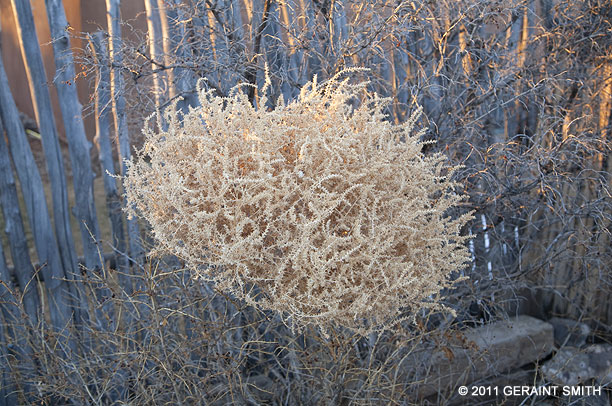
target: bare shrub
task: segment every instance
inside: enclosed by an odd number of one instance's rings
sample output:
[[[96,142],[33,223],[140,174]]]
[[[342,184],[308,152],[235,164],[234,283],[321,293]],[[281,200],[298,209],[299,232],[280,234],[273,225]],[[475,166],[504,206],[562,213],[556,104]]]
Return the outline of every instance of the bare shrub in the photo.
[[[176,254],[202,277],[217,282],[221,288],[262,309],[277,310],[299,325],[337,323],[365,333],[369,327],[388,325],[405,307],[414,310],[437,303],[433,297],[451,285],[448,276],[469,261],[469,253],[459,232],[470,214],[451,219],[447,211],[462,199],[450,178],[452,171],[441,154],[422,155],[421,132],[412,134],[419,110],[405,124],[395,126],[384,120],[382,110],[389,101],[365,93],[366,82],[353,85],[337,76],[321,86],[315,80],[304,87],[298,100],[286,105],[280,100],[276,108],[265,111],[253,108],[246,95],[237,89],[230,98],[220,98],[207,91],[201,92],[200,105],[181,118],[174,108],[166,109],[167,131],[159,116],[157,130],[145,129],[146,143],[130,167],[124,182],[128,198],[149,223],[162,252]],[[359,106],[353,108],[349,101],[365,95]]]
[[[103,303],[92,300],[91,304],[103,318],[113,321],[110,328],[100,327],[93,318],[79,327],[79,331],[68,327],[60,334],[77,339],[78,346],[69,359],[63,357],[58,333],[44,324],[32,325],[25,318],[9,326],[20,326],[19,340],[26,340],[32,347],[31,358],[24,359],[19,344],[8,336],[2,337],[6,354],[0,354],[0,363],[14,378],[6,389],[14,395],[14,404],[33,405],[231,405],[263,404],[278,405],[373,405],[392,403],[429,404],[417,398],[419,379],[413,380],[414,366],[407,361],[425,337],[436,344],[431,350],[445,346],[447,334],[438,328],[434,331],[423,328],[429,318],[417,318],[417,323],[401,323],[394,331],[364,337],[341,328],[330,329],[326,338],[317,327],[304,327],[302,334],[291,331],[274,311],[261,311],[196,280],[174,260],[167,259],[147,264],[133,282],[143,290],[127,296],[117,281],[117,273],[109,269],[97,279],[85,279],[83,287],[91,300],[95,291],[108,290]],[[8,294],[2,298],[23,309],[19,298]]]

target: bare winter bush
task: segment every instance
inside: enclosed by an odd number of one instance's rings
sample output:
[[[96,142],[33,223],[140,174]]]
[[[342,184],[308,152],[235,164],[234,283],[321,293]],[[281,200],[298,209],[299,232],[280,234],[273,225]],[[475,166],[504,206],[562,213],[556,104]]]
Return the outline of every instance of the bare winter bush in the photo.
[[[366,338],[342,329],[332,329],[327,338],[316,328],[308,327],[300,334],[291,331],[273,311],[263,312],[225,295],[194,279],[187,270],[176,268],[176,260],[149,264],[132,281],[143,290],[128,296],[117,280],[117,274],[109,269],[101,278],[85,279],[84,292],[92,299],[97,292],[105,292],[103,304],[93,300],[89,303],[102,319],[113,320],[111,328],[101,328],[94,319],[82,325],[79,334],[70,328],[60,333],[66,338],[75,338],[78,344],[68,360],[62,356],[59,334],[43,327],[29,324],[18,297],[7,293],[2,297],[5,302],[15,306],[18,321],[9,328],[19,328],[18,340],[8,341],[0,358],[0,365],[11,365],[10,372],[20,379],[6,381],[2,389],[11,393],[12,404],[29,405],[200,405],[246,405],[250,404],[291,405],[378,405],[382,403],[439,404],[444,401],[421,401],[417,396],[420,380],[410,361],[410,354],[416,350],[424,337],[442,347],[446,339],[442,331],[427,331],[428,318],[418,318],[418,323],[401,323],[395,331]],[[18,350],[25,340],[33,350],[26,356]],[[451,392],[441,395],[440,400],[452,396]]]
[[[138,160],[133,162],[124,181],[128,198],[149,223],[162,251],[175,254],[201,275],[260,308],[277,310],[299,325],[335,323],[357,329],[385,325],[399,315],[401,308],[416,310],[431,303],[443,288],[450,286],[449,275],[466,264],[470,255],[459,232],[470,215],[451,218],[447,213],[462,197],[455,193],[456,184],[449,179],[451,172],[441,154],[422,155],[421,133],[412,134],[418,112],[403,125],[395,126],[384,120],[382,110],[389,101],[366,95],[357,108],[350,106],[363,92],[367,83],[353,85],[335,78],[320,86],[315,80],[304,87],[298,100],[267,111],[253,108],[246,95],[239,91],[229,98],[215,97],[211,91],[201,93],[200,106],[181,118],[175,109],[166,109],[167,131],[145,129],[146,139]]]

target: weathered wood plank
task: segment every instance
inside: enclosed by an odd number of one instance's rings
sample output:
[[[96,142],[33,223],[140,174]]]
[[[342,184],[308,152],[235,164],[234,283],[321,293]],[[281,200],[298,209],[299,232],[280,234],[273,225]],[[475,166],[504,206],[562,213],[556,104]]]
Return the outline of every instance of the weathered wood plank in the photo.
[[[108,252],[104,254],[103,260],[105,263],[109,262],[111,268],[116,270],[116,257],[114,253],[108,253]],[[14,276],[15,272],[15,267],[9,265],[9,273],[13,278],[13,282],[18,283],[16,277]],[[39,282],[44,282],[44,276],[42,273],[38,272],[35,276]],[[85,257],[78,257],[78,262],[79,266],[85,266]],[[37,262],[33,262],[33,267],[35,270],[40,268],[44,266]]]
[[[253,58],[252,65],[248,67],[245,73],[245,82],[256,86],[257,83],[257,77],[258,69],[257,65],[259,56],[261,54],[262,42],[264,31],[267,27],[270,13],[271,0],[266,0],[263,5],[262,17],[257,29],[253,42]],[[253,86],[249,86],[247,92],[249,100],[254,104],[256,100],[256,88]],[[251,23],[253,27],[255,25],[253,22],[254,16]]]
[[[14,392],[15,390],[14,379],[12,379],[11,369],[8,363],[10,355],[7,352],[8,342],[13,341],[3,323],[12,324],[18,319],[18,314],[11,302],[12,296],[8,288],[10,285],[10,277],[5,260],[2,244],[0,244],[0,311],[4,317],[4,320],[0,319],[0,406],[17,404],[17,398]]]
[[[17,404],[17,397],[14,391],[14,386],[11,377],[11,373],[9,363],[9,355],[7,354],[6,347],[7,336],[3,321],[0,318],[0,406],[9,406]]]
[[[167,55],[174,55],[176,62],[181,63],[189,58],[191,44],[187,40],[186,24],[191,18],[186,15],[185,11],[181,6],[181,0],[165,0],[165,6],[160,9],[160,13],[162,18],[162,27],[164,39],[164,53]],[[169,89],[171,98],[179,97],[183,98],[177,104],[177,108],[185,115],[188,111],[189,106],[196,107],[199,103],[196,91],[196,84],[197,80],[192,70],[178,66],[172,69],[172,75],[168,77],[172,84]]]
[[[262,52],[265,62],[268,66],[271,72],[283,72],[283,65],[287,60],[286,49],[283,43],[281,33],[281,28],[279,22],[280,14],[279,5],[275,2],[271,2],[268,12],[267,22],[263,31],[262,44]],[[274,105],[278,96],[282,94],[285,100],[291,100],[291,90],[289,84],[284,80],[276,80],[273,75],[271,78],[272,86],[269,90],[266,96],[269,97],[268,103]],[[263,82],[258,81],[258,86],[262,86]],[[258,108],[265,108],[265,106],[260,106],[258,100]],[[265,79],[261,75],[260,80]]]
[[[149,49],[152,65],[152,69],[157,71],[153,76],[153,91],[155,99],[156,109],[161,110],[166,100],[166,72],[161,69],[165,65],[164,50],[164,40],[161,17],[160,16],[160,7],[157,0],[145,0],[145,5],[148,29]]]
[[[30,256],[19,203],[15,181],[13,176],[8,147],[4,138],[4,127],[0,116],[0,201],[5,224],[5,232],[8,237],[11,254],[14,266],[15,275],[22,292],[24,307],[33,325],[38,324],[38,313],[41,309],[39,297],[35,281],[30,283],[34,278],[34,270]]]
[[[102,177],[104,181],[104,187],[111,226],[112,244],[119,252],[126,252],[126,241],[121,202],[116,182],[115,173],[110,136],[110,118],[112,113],[111,104],[110,81],[110,67],[103,32],[95,32],[90,38],[98,69],[97,73],[95,99],[96,125],[96,138],[98,145]],[[122,255],[116,255],[116,261],[122,287],[130,293],[131,282],[128,275],[128,262],[126,257]]]
[[[77,258],[70,223],[66,182],[64,167],[48,86],[30,3],[26,1],[11,0],[12,7],[19,35],[20,46],[25,65],[36,117],[41,136],[51,188],[53,214],[55,230],[60,257],[65,277],[72,281],[80,277],[77,262]],[[74,300],[74,304],[80,304],[74,309],[75,321],[79,322],[87,313],[79,309],[86,309],[86,302],[78,290],[75,283],[66,284]]]
[[[91,146],[86,137],[82,116],[82,107],[79,101],[76,86],[72,85],[76,76],[74,66],[74,60],[70,46],[69,34],[67,30],[68,24],[61,0],[45,0],[48,19],[51,33],[56,71],[54,82],[57,92],[69,148],[75,197],[75,205],[72,212],[78,220],[84,252],[85,266],[87,272],[104,272],[102,248],[99,243],[100,233],[95,206],[93,190],[94,174],[92,170],[90,155]],[[108,304],[97,312],[97,324],[102,329],[106,324],[106,318],[103,313],[109,310]],[[98,303],[110,297],[109,289],[95,289]]]
[[[282,22],[287,32],[287,38],[285,42],[287,45],[287,52],[289,56],[286,62],[286,67],[290,89],[290,93],[291,99],[295,99],[299,94],[299,88],[309,80],[305,75],[305,70],[301,70],[301,65],[304,60],[304,51],[298,45],[296,38],[298,38],[300,29],[298,19],[296,12],[298,5],[295,0],[283,2],[280,5]]]
[[[20,184],[39,260],[45,265],[39,270],[45,276],[45,286],[49,298],[54,298],[49,303],[52,324],[56,330],[63,330],[70,322],[72,318],[72,302],[68,285],[62,264],[50,219],[41,178],[28,143],[25,132],[20,120],[18,110],[13,99],[2,59],[0,57],[0,116],[5,127],[9,142],[9,148]]]
[[[73,83],[76,77],[68,30],[69,26],[61,0],[45,0],[54,53],[56,72],[54,83],[57,90],[70,154],[75,198],[75,207],[73,213],[77,217],[83,243],[85,266],[90,270],[102,269],[102,247],[97,243],[100,237],[100,233],[94,200],[93,187],[94,174],[92,170],[90,155],[91,145],[87,139],[82,117],[82,107],[79,101],[76,87]]]
[[[302,15],[301,17],[304,21],[304,29],[310,32],[309,49],[305,51],[307,58],[307,67],[304,69],[307,75],[307,79],[310,80],[312,76],[317,75],[321,73],[321,66],[322,48],[316,32],[316,12],[314,8],[315,6],[313,2],[306,0],[299,0]]]
[[[112,96],[112,103],[115,125],[119,148],[119,155],[121,160],[120,171],[121,175],[125,175],[127,168],[127,162],[131,157],[131,149],[127,123],[126,107],[126,103],[124,95],[124,83],[120,68],[123,62],[123,58],[121,30],[120,0],[106,0],[107,10],[108,27],[111,40],[109,43],[109,50],[113,68],[111,72]],[[139,227],[137,221],[134,217],[133,219],[127,219],[127,226],[129,242],[129,254],[132,260],[138,264],[142,264],[144,256]],[[127,200],[123,202],[126,206],[130,204]]]
[[[0,406],[4,400],[8,406],[17,404],[16,392],[18,389],[17,384],[21,385],[21,389],[30,392],[29,384],[22,382],[16,382],[15,378],[20,375],[14,373],[14,369],[22,367],[26,370],[35,370],[32,359],[32,349],[29,345],[27,339],[28,335],[26,330],[29,323],[27,319],[23,318],[23,314],[19,307],[19,299],[13,292],[15,288],[12,284],[11,279],[6,263],[3,248],[0,243],[0,311],[4,320],[0,319]],[[11,367],[8,363],[9,358],[16,358],[19,362],[17,368]],[[2,323],[6,323],[6,327]]]

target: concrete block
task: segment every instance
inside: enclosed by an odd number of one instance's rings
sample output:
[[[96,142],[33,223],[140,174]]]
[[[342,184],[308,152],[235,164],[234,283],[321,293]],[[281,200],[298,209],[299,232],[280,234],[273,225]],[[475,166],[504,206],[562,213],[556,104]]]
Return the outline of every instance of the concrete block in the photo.
[[[563,346],[578,347],[583,347],[586,343],[586,341],[591,332],[590,327],[584,323],[569,319],[554,317],[547,321],[553,325],[554,331],[555,344],[559,347]]]
[[[598,344],[589,346],[583,349],[568,347],[563,348],[556,353],[554,357],[542,365],[542,372],[547,380],[558,385],[574,385],[583,384],[594,378],[597,385],[612,385],[612,345],[606,344]]]
[[[553,351],[553,325],[529,316],[519,316],[505,321],[501,321],[464,331],[455,332],[456,337],[449,345],[435,348],[426,348],[413,351],[402,364],[407,384],[412,382],[417,389],[415,395],[421,399],[438,393],[450,393],[462,385],[467,385],[474,381],[488,377],[502,374],[545,357]]]

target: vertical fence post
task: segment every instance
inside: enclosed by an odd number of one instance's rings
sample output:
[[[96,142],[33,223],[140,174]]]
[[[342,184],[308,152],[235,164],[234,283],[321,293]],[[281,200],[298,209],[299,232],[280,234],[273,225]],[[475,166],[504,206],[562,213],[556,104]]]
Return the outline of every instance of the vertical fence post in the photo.
[[[3,400],[9,405],[17,404],[16,397],[16,391],[23,391],[26,402],[34,403],[30,395],[32,390],[29,380],[24,378],[28,377],[31,372],[36,370],[33,358],[33,351],[28,341],[29,333],[28,324],[33,325],[22,319],[23,315],[19,305],[19,295],[12,284],[11,276],[6,263],[2,245],[0,244],[0,361],[0,406]],[[8,365],[9,358],[15,358],[18,362],[17,366]],[[9,391],[2,393],[4,389],[9,389]]]
[[[54,81],[57,91],[70,153],[75,199],[75,206],[74,213],[78,219],[84,251],[85,265],[89,270],[101,269],[103,254],[98,244],[100,234],[94,201],[93,188],[94,174],[92,170],[90,155],[91,146],[86,136],[82,116],[82,107],[79,101],[76,87],[74,62],[67,30],[68,24],[61,0],[45,0],[54,52],[56,71]]]
[[[300,29],[296,12],[298,6],[294,0],[291,2],[282,2],[280,5],[280,12],[283,25],[286,29],[287,35],[287,47],[286,52],[288,56],[286,63],[287,77],[290,88],[288,91],[292,99],[298,96],[300,87],[308,81],[305,74],[305,69],[300,68],[304,57],[304,52],[298,45],[296,40]]]
[[[5,405],[7,400],[10,400],[9,404],[17,404],[15,394],[10,394],[16,390],[8,362],[9,355],[7,350],[9,342],[14,342],[19,340],[16,330],[23,328],[19,320],[19,311],[13,303],[14,298],[10,291],[11,283],[11,278],[6,263],[2,245],[0,243],[0,314],[4,317],[4,321],[0,315],[0,406]],[[10,334],[4,327],[5,322],[13,334]],[[0,133],[0,139],[4,136]]]
[[[162,66],[165,65],[164,50],[164,42],[161,17],[160,14],[160,7],[157,0],[145,0],[145,5],[147,17],[150,57],[153,71],[158,71],[153,74],[153,83],[156,108],[161,111],[162,107],[167,99],[166,94],[166,88],[165,84],[167,75]]]
[[[73,311],[70,290],[62,264],[50,220],[42,182],[40,175],[26,137],[25,131],[20,121],[18,111],[11,93],[2,58],[0,58],[0,117],[6,128],[12,158],[19,180],[39,260],[42,265],[40,271],[44,277],[51,322],[56,331],[63,331],[70,323]]]
[[[48,173],[50,179],[55,232],[61,260],[65,276],[70,280],[80,279],[78,265],[70,223],[66,182],[63,160],[58,138],[46,76],[31,8],[29,1],[11,0],[19,34],[20,46],[23,57],[37,120],[40,129]],[[77,305],[75,309],[75,317],[77,321],[86,316],[86,304],[75,283],[69,283],[68,287]]]
[[[123,62],[122,49],[120,6],[120,0],[106,0],[107,7],[108,27],[110,36],[109,49],[111,57],[111,63],[113,68],[111,72],[112,96],[112,102],[115,123],[115,127],[118,140],[119,148],[121,175],[125,175],[127,168],[127,162],[131,157],[130,143],[127,124],[126,107],[126,102],[123,94],[124,88],[123,76],[120,69]],[[139,226],[136,219],[127,219],[127,226],[131,259],[138,264],[142,264],[144,255],[141,240]],[[129,205],[129,202],[124,202],[125,205]]]
[[[15,182],[12,171],[8,149],[4,136],[4,126],[0,116],[0,202],[5,224],[5,231],[8,237],[11,254],[17,280],[22,291],[24,307],[32,325],[38,325],[38,313],[40,309],[40,300],[34,275],[34,269],[31,260],[21,214]]]
[[[316,19],[317,19],[314,2],[312,2],[305,0],[299,0],[303,21],[303,29],[309,33],[308,37],[309,39],[309,50],[304,53],[307,55],[307,62],[302,62],[308,65],[304,68],[305,74],[315,75],[321,73],[321,66],[322,48],[316,30]]]
[[[272,1],[270,0],[265,0],[263,5],[262,18],[260,23],[256,31],[253,41],[253,59],[251,65],[246,69],[245,78],[246,83],[254,85],[257,83],[258,59],[261,52],[262,42],[264,31],[268,23],[270,8]],[[253,86],[249,86],[247,92],[249,100],[252,104],[256,104],[256,88]],[[255,13],[253,13],[253,17],[251,23],[254,27],[254,19]]]
[[[110,88],[110,76],[109,61],[105,44],[103,32],[97,32],[89,36],[97,67],[96,89],[95,94],[96,138],[98,145],[101,169],[110,221],[113,247],[120,252],[126,252],[126,242],[121,202],[116,182],[112,151],[110,136],[111,99]],[[131,281],[128,275],[128,261],[124,255],[116,255],[116,261],[121,287],[126,290],[127,294],[131,294]]]
[[[163,43],[169,48],[163,50],[167,56],[172,54],[178,59],[179,65],[190,59],[192,45],[187,40],[188,35],[186,28],[187,21],[191,19],[182,8],[180,0],[165,0],[165,18],[162,17],[162,27],[164,31],[163,36],[169,39]],[[177,107],[186,115],[189,106],[197,106],[199,102],[195,89],[197,80],[194,73],[190,69],[178,66],[174,68],[172,77],[173,81],[170,94],[171,97],[180,96],[184,99],[178,102]]]
[[[11,378],[11,367],[8,361],[9,356],[7,353],[7,334],[3,321],[0,317],[0,406],[9,406],[17,404],[17,397],[12,379]]]

